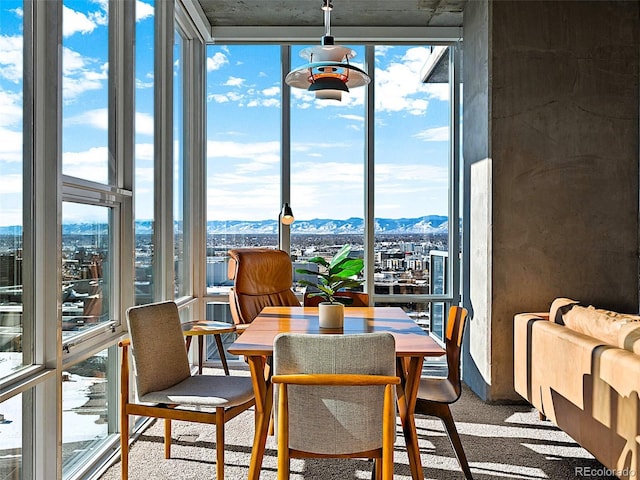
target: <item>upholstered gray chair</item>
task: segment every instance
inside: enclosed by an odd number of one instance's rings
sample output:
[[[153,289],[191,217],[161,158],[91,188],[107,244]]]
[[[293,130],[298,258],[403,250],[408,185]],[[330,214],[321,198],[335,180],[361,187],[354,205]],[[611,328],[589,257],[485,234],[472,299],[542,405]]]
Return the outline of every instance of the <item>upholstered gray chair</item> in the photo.
[[[390,333],[381,333],[342,335],[285,333],[275,337],[273,350],[274,372],[272,380],[276,387],[276,417],[278,441],[278,479],[289,479],[289,459],[313,457],[358,458],[374,458],[376,479],[393,479],[393,445],[395,437],[395,387],[401,380],[395,375],[396,369],[395,340]]]
[[[224,479],[224,423],[254,405],[254,392],[250,377],[218,375],[191,375],[178,309],[174,302],[169,301],[128,308],[126,313],[130,338],[119,343],[123,350],[121,373],[121,454],[122,480],[128,479],[128,416],[135,415],[165,419],[165,457],[170,459],[171,433],[171,419],[216,424],[216,478]],[[128,352],[128,345],[131,345],[137,391],[137,402],[130,398]],[[209,410],[200,410],[205,406]]]

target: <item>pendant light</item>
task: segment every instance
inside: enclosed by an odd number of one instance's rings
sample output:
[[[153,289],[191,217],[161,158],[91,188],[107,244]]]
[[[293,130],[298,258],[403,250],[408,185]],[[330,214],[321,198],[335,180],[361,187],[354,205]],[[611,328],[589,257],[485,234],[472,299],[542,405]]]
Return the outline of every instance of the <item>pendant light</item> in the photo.
[[[308,63],[290,72],[285,78],[285,82],[292,87],[305,89],[314,92],[317,99],[332,99],[341,101],[342,92],[349,92],[349,89],[366,85],[371,81],[366,72],[350,64],[349,60],[357,54],[352,49],[334,44],[334,40],[330,32],[330,17],[333,6],[329,0],[323,0],[324,21],[325,33],[321,40],[321,45],[304,49],[300,52],[300,56],[306,59]]]

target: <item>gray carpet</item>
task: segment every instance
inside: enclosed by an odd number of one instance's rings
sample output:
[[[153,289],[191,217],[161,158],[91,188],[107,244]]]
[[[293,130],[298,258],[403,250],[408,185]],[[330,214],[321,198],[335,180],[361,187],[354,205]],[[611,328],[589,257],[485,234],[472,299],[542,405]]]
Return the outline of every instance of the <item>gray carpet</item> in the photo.
[[[539,420],[537,412],[525,405],[489,405],[482,402],[466,387],[461,399],[451,407],[475,480],[505,479],[545,479],[560,480],[583,479],[615,479],[616,477],[604,475],[604,467],[589,454],[549,422]],[[215,426],[174,422],[172,456],[169,460],[164,459],[162,440],[162,421],[155,421],[133,444],[130,453],[129,480],[171,479],[194,480],[215,479]],[[464,479],[440,421],[436,418],[417,417],[417,427],[425,480],[453,480]],[[249,410],[226,424],[225,476],[227,480],[247,479],[254,427],[253,410]],[[291,479],[330,479],[341,480],[370,478],[371,463],[365,460],[304,460],[292,459]],[[277,479],[277,447],[274,437],[268,437],[261,476],[261,480]],[[395,445],[395,479],[410,479],[407,455],[400,428]],[[120,480],[119,460],[101,476],[100,480]],[[231,374],[248,374],[241,370]]]

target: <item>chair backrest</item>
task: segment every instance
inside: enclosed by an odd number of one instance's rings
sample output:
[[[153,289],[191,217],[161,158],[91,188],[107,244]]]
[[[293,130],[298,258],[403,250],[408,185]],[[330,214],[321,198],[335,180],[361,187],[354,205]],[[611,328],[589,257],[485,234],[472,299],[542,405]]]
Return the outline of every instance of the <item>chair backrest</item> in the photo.
[[[384,386],[297,386],[290,386],[288,391],[289,431],[289,448],[306,452],[329,455],[348,454],[376,449],[382,447],[382,418]],[[395,340],[391,333],[383,333],[334,335],[326,334],[306,334],[288,333],[278,335],[274,341],[274,375],[303,374],[362,374],[394,376],[396,372],[395,359]]]
[[[287,253],[281,250],[263,248],[229,249],[230,260],[228,266],[228,278],[235,281],[230,293],[230,307],[234,323],[239,324],[251,323],[265,306],[300,306],[300,303],[291,289],[293,281],[293,271],[291,259]]]
[[[369,306],[369,294],[361,292],[346,291],[338,292],[338,296],[348,297],[353,299],[353,302],[346,307],[365,307]],[[309,297],[309,292],[305,291],[303,299],[303,305],[306,307],[316,307],[321,302],[325,300],[321,297],[317,296]]]
[[[465,308],[458,306],[451,306],[449,312],[446,330],[445,344],[448,369],[448,379],[456,390],[456,394],[460,396],[461,390],[460,359],[464,329],[468,312]]]
[[[127,322],[131,341],[138,397],[142,397],[149,392],[163,390],[182,381],[190,376],[190,369],[182,330],[177,305],[171,301],[163,302],[132,307],[126,311]]]

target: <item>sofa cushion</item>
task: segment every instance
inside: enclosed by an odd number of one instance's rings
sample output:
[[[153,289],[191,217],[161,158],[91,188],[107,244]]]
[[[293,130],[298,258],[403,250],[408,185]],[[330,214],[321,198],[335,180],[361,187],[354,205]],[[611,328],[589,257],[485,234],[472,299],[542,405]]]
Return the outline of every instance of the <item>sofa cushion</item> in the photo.
[[[574,306],[579,304],[578,301],[567,298],[560,297],[555,299],[552,303],[550,309],[549,316],[549,320],[560,325],[564,325],[563,316]]]
[[[619,346],[619,335],[622,328],[630,324],[635,324],[640,326],[640,316],[620,313],[596,308],[592,306],[585,307],[580,305],[575,305],[561,317],[565,326],[573,330],[598,339],[609,345],[615,346]]]
[[[640,355],[640,322],[636,321],[634,322],[630,322],[621,327],[618,333],[618,345],[619,347],[634,353]]]

